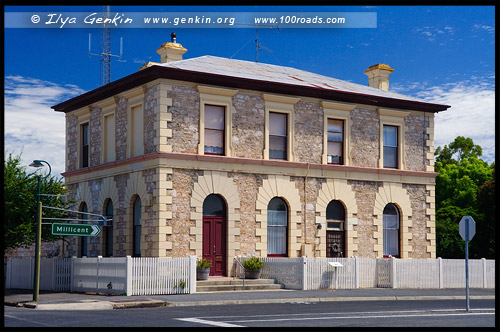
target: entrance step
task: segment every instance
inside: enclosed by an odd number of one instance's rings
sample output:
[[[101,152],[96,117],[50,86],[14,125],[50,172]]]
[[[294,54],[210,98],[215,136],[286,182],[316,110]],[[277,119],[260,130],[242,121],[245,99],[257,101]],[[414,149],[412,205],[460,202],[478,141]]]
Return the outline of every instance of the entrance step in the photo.
[[[275,283],[274,279],[245,279],[245,287],[243,290],[243,279],[223,278],[210,278],[207,280],[201,280],[197,281],[196,292],[206,292],[229,291],[258,290],[278,290],[283,288],[283,285]]]

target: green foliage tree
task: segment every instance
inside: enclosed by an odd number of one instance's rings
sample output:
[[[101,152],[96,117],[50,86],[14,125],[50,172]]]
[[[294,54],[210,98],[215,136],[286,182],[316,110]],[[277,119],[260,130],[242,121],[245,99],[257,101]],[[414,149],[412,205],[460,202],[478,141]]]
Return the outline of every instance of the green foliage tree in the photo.
[[[21,155],[17,156],[13,156],[9,154],[8,158],[4,159],[4,254],[7,249],[22,246],[29,246],[35,241],[36,235],[36,211],[37,179],[39,172],[28,173],[25,167],[21,165]],[[58,195],[65,195],[65,190],[61,179],[50,176],[46,178],[42,177],[40,189],[42,205],[59,208],[67,208],[68,205],[64,199],[56,196],[43,196],[43,194]],[[42,225],[42,241],[54,241],[61,238],[51,234],[50,225]],[[65,218],[65,213],[59,210],[43,209],[43,217],[61,218]]]
[[[474,144],[472,139],[459,136],[450,145],[443,148],[438,147],[435,152],[436,158],[435,171],[439,173],[436,179],[436,212],[437,256],[447,258],[464,258],[465,245],[458,232],[458,223],[464,215],[471,215],[476,222],[477,234],[470,243],[469,254],[470,258],[494,258],[494,233],[488,232],[494,227],[494,204],[490,205],[493,210],[489,212],[493,217],[487,217],[482,206],[489,203],[484,202],[486,198],[494,200],[494,181],[490,183],[493,178],[494,164],[490,165],[478,158],[482,155],[482,148]]]

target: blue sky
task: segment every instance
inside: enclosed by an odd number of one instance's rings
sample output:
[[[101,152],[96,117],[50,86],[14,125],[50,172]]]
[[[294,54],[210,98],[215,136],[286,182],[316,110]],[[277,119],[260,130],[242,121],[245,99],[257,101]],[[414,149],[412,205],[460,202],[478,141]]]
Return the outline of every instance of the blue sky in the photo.
[[[483,148],[483,160],[494,162],[495,113],[494,94],[495,84],[495,23],[493,6],[267,6],[168,7],[111,6],[111,13],[147,13],[191,12],[208,15],[212,12],[227,12],[228,16],[244,13],[272,12],[300,14],[304,12],[341,12],[376,13],[376,28],[323,28],[305,29],[284,27],[272,28],[262,27],[257,30],[259,44],[266,48],[258,53],[259,62],[292,67],[360,84],[367,85],[368,80],[363,71],[371,65],[384,62],[395,69],[390,78],[390,90],[434,102],[453,106],[449,110],[436,114],[435,135],[435,147],[448,144],[458,135],[470,137]],[[72,28],[67,24],[61,28],[8,28],[4,29],[5,43],[5,150],[16,154],[22,151],[26,165],[36,158],[50,161],[56,175],[64,171],[64,115],[55,112],[49,107],[99,86],[99,58],[88,54],[90,32],[92,36],[92,52],[99,53],[99,28]],[[163,43],[170,40],[171,31],[176,33],[178,42],[188,49],[184,59],[207,55],[255,61],[255,27],[236,26],[221,28],[182,28],[171,26],[164,28],[111,28],[111,50],[113,54],[120,54],[119,41],[123,37],[123,55],[121,59],[111,58],[111,81],[136,72],[145,61],[159,62],[159,55],[154,52]],[[4,6],[5,12],[27,12],[31,15],[44,13],[101,12],[101,6],[66,6],[62,7],[42,6]]]

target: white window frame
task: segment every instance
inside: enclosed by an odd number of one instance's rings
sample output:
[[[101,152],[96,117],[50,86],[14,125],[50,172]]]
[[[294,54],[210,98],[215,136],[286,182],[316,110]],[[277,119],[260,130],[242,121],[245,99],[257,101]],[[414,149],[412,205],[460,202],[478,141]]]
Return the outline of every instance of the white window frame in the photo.
[[[205,155],[205,105],[224,106],[224,123],[225,121],[224,130],[224,156],[232,156],[232,97],[238,93],[238,90],[201,86],[197,86],[196,88],[200,95],[200,109],[199,134],[198,155]]]
[[[323,145],[322,164],[328,164],[328,119],[337,120],[342,120],[344,125],[343,154],[343,165],[347,166],[351,164],[349,151],[350,141],[350,137],[351,117],[350,112],[356,108],[356,105],[352,104],[348,104],[338,103],[326,101],[321,101],[320,103],[323,108],[323,121],[324,125],[323,132]]]
[[[397,138],[398,142],[397,152],[398,160],[398,164],[396,169],[400,169],[402,170],[406,169],[405,156],[404,150],[405,148],[405,118],[411,113],[408,112],[390,109],[386,109],[378,108],[377,111],[379,115],[379,159],[378,168],[384,168],[383,155],[383,126],[386,125],[393,126],[397,127],[398,134]],[[389,169],[394,169],[392,168],[386,168]]]
[[[262,98],[265,100],[265,138],[263,156],[264,160],[269,160],[269,152],[270,148],[269,135],[269,112],[287,114],[287,161],[295,161],[294,144],[294,105],[301,99],[299,98],[289,97],[266,94],[262,94]]]

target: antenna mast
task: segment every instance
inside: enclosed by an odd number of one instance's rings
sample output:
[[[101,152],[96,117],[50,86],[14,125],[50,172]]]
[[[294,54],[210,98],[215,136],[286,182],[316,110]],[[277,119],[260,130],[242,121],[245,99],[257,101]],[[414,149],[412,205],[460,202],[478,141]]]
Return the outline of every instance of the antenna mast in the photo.
[[[110,29],[110,6],[103,6],[103,21],[100,33],[100,39],[101,53],[97,54],[91,53],[91,34],[89,34],[89,55],[95,55],[100,57],[100,85],[103,86],[110,83],[111,56],[122,57],[123,44],[123,40],[124,39],[120,38],[120,55],[115,55],[111,54]]]

